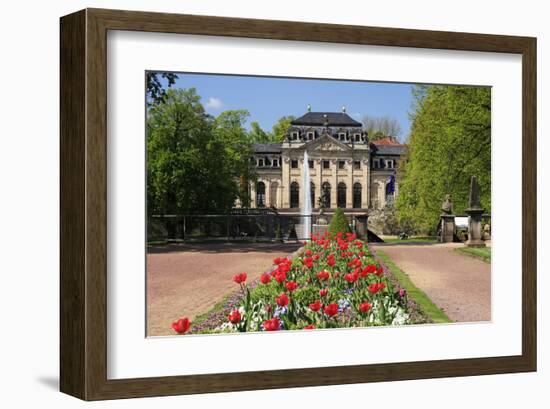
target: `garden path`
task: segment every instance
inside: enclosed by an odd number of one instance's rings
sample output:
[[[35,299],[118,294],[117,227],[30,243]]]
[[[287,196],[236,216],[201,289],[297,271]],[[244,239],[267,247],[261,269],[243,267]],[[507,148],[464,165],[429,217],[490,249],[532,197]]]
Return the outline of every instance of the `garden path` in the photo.
[[[148,248],[147,261],[147,336],[172,335],[171,323],[180,317],[185,316],[192,320],[199,314],[206,312],[225,296],[238,287],[232,280],[233,275],[246,271],[248,275],[247,283],[254,280],[271,267],[274,258],[288,255],[297,250],[301,244],[219,242],[219,243],[186,244],[152,247]]]
[[[371,248],[376,251],[378,249],[386,253],[397,266],[407,274],[416,286],[423,290],[434,303],[445,312],[450,319],[457,322],[491,321],[491,264],[460,253],[453,250],[464,245],[460,243],[436,244],[426,244],[370,244]]]

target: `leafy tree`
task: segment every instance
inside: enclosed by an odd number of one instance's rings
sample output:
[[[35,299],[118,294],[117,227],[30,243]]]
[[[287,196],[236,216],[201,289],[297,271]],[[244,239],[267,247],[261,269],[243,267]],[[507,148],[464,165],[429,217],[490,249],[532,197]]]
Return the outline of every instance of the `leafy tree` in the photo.
[[[270,138],[271,142],[283,142],[287,132],[291,125],[291,122],[296,118],[293,116],[283,116],[273,125],[272,130],[270,134]]]
[[[147,100],[149,106],[155,103],[158,103],[163,101],[166,95],[166,89],[162,86],[161,77],[167,81],[167,87],[169,88],[174,85],[179,75],[169,72],[148,72],[146,77],[147,83]]]
[[[330,235],[334,236],[338,233],[344,233],[351,232],[346,216],[341,208],[337,208],[330,222],[328,230]]]
[[[234,204],[235,200],[239,195],[239,179],[251,166],[247,158],[251,148],[242,125],[247,115],[246,111],[230,111],[222,113],[218,118],[214,118],[206,113],[194,88],[166,90],[163,100],[152,105],[148,110],[147,129],[147,189],[149,214],[226,213]]]
[[[396,137],[400,135],[402,131],[402,129],[398,121],[394,118],[388,116],[384,116],[378,117],[374,116],[364,115],[362,119],[363,127],[367,132],[370,140],[373,141],[381,139],[390,136]]]
[[[251,128],[249,132],[249,137],[251,141],[255,142],[259,142],[263,143],[267,142],[271,142],[271,135],[263,130],[260,126],[258,122],[252,122],[251,124]]]
[[[446,194],[450,194],[454,205],[454,214],[463,214],[468,205],[469,188],[471,175],[477,175],[480,187],[482,206],[489,212],[491,208],[491,88],[483,87],[453,86],[422,86],[415,88],[413,93],[415,100],[411,113],[412,127],[408,143],[409,147],[407,157],[398,167],[399,194],[396,203],[397,214],[400,223],[420,232],[435,232],[439,221],[441,204]]]

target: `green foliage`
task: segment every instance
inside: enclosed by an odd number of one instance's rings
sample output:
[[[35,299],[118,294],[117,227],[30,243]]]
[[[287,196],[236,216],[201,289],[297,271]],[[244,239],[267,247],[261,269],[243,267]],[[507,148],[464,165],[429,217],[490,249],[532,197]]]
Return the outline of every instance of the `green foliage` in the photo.
[[[206,113],[194,88],[166,90],[163,100],[152,105],[148,110],[147,125],[147,189],[149,214],[225,213],[232,207],[241,190],[239,184],[240,177],[254,178],[253,169],[249,159],[251,152],[251,145],[243,126],[248,115],[247,111],[227,111],[214,118]]]
[[[178,78],[178,74],[167,72],[147,72],[147,93],[148,105],[163,102],[166,95],[166,91],[161,82],[161,78],[166,80],[168,88],[175,84],[176,79]]]
[[[284,116],[279,119],[273,126],[271,131],[269,132],[264,131],[257,122],[252,122],[250,131],[248,132],[248,136],[251,142],[268,143],[278,143],[283,142],[287,131],[291,125],[291,121],[296,118],[293,116]]]
[[[342,209],[341,208],[337,208],[331,220],[328,230],[330,235],[333,236],[339,233],[344,233],[351,232],[349,225]]]
[[[434,233],[439,221],[441,204],[446,194],[450,194],[455,214],[463,214],[468,205],[468,198],[471,175],[477,176],[480,187],[482,207],[489,213],[491,208],[490,188],[491,184],[491,89],[486,87],[450,86],[417,86],[414,90],[415,103],[411,114],[412,128],[408,143],[408,156],[400,165],[398,170],[399,192],[396,203],[398,218],[401,225],[410,226],[412,231],[430,233]]]

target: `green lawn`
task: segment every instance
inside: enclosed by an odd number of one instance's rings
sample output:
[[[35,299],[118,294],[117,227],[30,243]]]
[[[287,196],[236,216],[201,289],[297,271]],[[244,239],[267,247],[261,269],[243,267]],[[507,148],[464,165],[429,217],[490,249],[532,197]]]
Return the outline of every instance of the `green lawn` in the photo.
[[[384,242],[387,243],[436,243],[437,241],[437,237],[435,236],[420,236],[416,237],[414,236],[406,239],[400,239],[397,237],[388,238],[384,238]]]
[[[407,274],[404,272],[392,261],[388,255],[378,248],[376,254],[391,271],[391,272],[404,288],[407,290],[408,296],[412,298],[418,305],[422,312],[428,316],[435,323],[449,323],[453,322],[440,308],[436,306],[426,294],[422,290],[415,286]]]
[[[462,254],[464,254],[472,257],[477,258],[489,263],[491,262],[491,248],[489,247],[481,248],[465,247],[461,247],[454,250]]]

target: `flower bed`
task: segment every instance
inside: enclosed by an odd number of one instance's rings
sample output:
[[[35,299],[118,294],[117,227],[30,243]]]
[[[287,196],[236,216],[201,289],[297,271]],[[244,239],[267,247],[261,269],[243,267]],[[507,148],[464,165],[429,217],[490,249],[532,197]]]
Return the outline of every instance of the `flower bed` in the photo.
[[[293,258],[278,258],[274,260],[275,268],[263,274],[259,280],[248,284],[246,272],[237,275],[232,278],[239,287],[238,291],[227,299],[222,306],[197,325],[181,325],[181,319],[173,323],[173,329],[178,333],[213,333],[266,331],[375,326],[386,325],[402,325],[417,322],[418,313],[413,302],[409,301],[405,290],[400,288],[398,283],[376,260],[365,242],[357,239],[355,234],[339,234],[333,238],[325,237],[313,237],[310,243],[306,243],[301,254]]]

